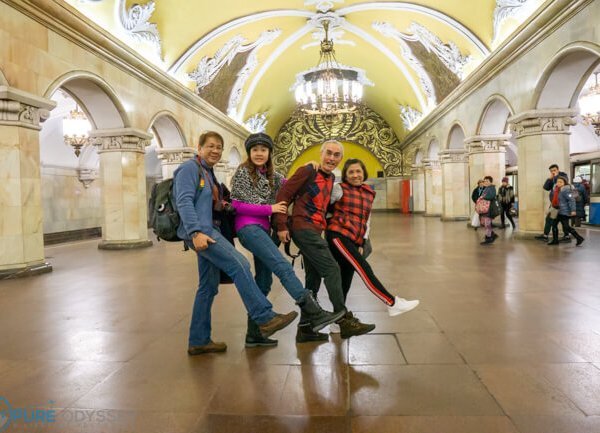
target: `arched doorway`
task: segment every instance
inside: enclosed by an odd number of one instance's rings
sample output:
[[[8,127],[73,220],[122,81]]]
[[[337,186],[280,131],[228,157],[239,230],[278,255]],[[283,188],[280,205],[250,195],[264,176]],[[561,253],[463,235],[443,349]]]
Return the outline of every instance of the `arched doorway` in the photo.
[[[469,175],[467,154],[465,148],[465,133],[461,124],[457,121],[450,129],[446,143],[446,149],[441,151],[439,154],[442,178],[442,220],[447,221],[464,220],[468,219],[469,211],[468,193],[469,187]]]

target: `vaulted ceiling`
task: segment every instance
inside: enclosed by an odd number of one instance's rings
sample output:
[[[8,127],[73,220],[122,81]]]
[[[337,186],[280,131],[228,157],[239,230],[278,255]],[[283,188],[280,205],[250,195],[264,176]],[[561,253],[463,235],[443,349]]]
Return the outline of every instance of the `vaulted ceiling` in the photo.
[[[122,0],[67,0],[70,4],[134,48],[209,102],[239,122],[255,128],[266,120],[268,133],[275,135],[294,110],[295,104],[292,88],[297,74],[316,66],[319,58],[319,41],[323,38],[322,22],[324,15],[331,21],[337,59],[340,64],[363,70],[365,79],[364,103],[384,117],[401,139],[409,128],[443,99],[521,23],[542,4],[544,0],[426,0],[404,2],[390,1],[369,2],[356,0],[271,0],[253,1],[237,0],[203,1],[179,0],[135,2]]]

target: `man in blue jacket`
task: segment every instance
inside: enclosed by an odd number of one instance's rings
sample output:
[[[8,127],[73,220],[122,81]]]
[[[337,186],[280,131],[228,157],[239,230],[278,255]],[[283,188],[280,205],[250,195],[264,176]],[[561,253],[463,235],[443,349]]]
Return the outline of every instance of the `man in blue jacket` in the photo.
[[[175,171],[173,193],[181,220],[177,234],[191,248],[196,251],[198,262],[199,284],[194,303],[190,327],[188,354],[193,355],[214,352],[224,352],[227,348],[225,343],[211,341],[211,309],[214,298],[218,292],[221,269],[232,278],[249,315],[258,325],[262,335],[267,337],[290,324],[296,317],[298,313],[278,314],[272,311],[272,305],[256,285],[247,260],[234,246],[221,235],[219,228],[221,222],[216,218],[222,210],[222,187],[215,177],[213,168],[221,159],[224,141],[221,135],[210,130],[199,137],[199,157],[185,162]]]
[[[561,176],[568,180],[568,175],[565,173],[560,171],[558,164],[553,164],[549,166],[550,175],[543,185],[543,190],[549,191],[551,200],[552,192],[556,184],[558,177]],[[554,218],[551,218],[551,206],[550,204],[546,214],[543,234],[534,237],[536,239],[548,242],[549,238],[548,239]],[[563,242],[570,242],[571,240],[563,220],[562,224],[563,236],[560,241]]]

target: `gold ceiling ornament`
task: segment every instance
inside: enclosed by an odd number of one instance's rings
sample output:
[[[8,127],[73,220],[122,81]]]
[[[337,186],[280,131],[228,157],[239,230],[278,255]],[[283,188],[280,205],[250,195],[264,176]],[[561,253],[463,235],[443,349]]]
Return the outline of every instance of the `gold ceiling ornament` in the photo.
[[[360,110],[353,113],[340,113],[334,117],[317,115],[303,116],[292,116],[282,127],[275,138],[274,155],[274,163],[277,169],[286,174],[292,164],[304,151],[312,146],[322,144],[325,140],[333,139],[355,143],[369,150],[377,159],[383,167],[385,176],[399,176],[403,174],[403,160],[398,139],[390,125],[377,113],[365,106]]]
[[[320,45],[320,56],[316,67],[298,75],[293,89],[297,105],[297,111],[299,115],[312,115],[333,116],[355,112],[362,98],[363,92],[363,84],[360,79],[359,72],[353,68],[341,66],[336,59],[333,39],[329,37],[330,17],[324,15],[322,22],[325,36]]]
[[[580,97],[579,102],[582,119],[584,124],[592,126],[596,135],[600,136],[600,85],[598,82],[599,71],[594,72],[595,84],[588,88],[585,94]]]
[[[65,144],[72,146],[75,154],[78,158],[80,156],[81,150],[84,146],[88,145],[90,141],[89,136],[89,132],[91,128],[91,125],[85,113],[76,105],[75,109],[70,111],[68,116],[63,118],[63,131]]]

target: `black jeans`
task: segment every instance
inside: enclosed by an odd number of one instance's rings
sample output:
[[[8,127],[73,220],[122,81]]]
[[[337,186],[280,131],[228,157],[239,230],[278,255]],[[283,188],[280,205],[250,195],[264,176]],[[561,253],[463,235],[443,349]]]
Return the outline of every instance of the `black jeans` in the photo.
[[[313,230],[304,229],[291,231],[291,237],[300,250],[304,259],[306,279],[306,288],[316,294],[320,286],[321,279],[324,279],[329,298],[333,306],[334,312],[344,311],[345,307],[339,265],[332,255],[326,240],[321,237],[321,234]]]
[[[505,224],[505,216],[507,217],[511,224],[513,228],[515,228],[515,224],[513,218],[510,213],[512,206],[510,203],[502,203],[501,206],[501,223],[504,228]]]
[[[382,283],[378,280],[369,264],[358,250],[358,245],[348,238],[338,233],[328,231],[326,234],[327,241],[332,252],[340,267],[341,273],[343,294],[345,300],[350,288],[354,273],[356,271],[367,287],[375,296],[389,306],[393,305],[395,301],[395,297],[385,289]]]
[[[568,221],[568,217],[565,221],[560,221],[558,219],[554,219],[550,218],[550,214],[549,212],[546,216],[543,234],[547,236],[549,235],[552,228],[554,221],[557,225],[559,221],[563,225],[562,226],[564,237],[565,235],[566,237],[569,232],[568,228],[569,226]]]
[[[555,220],[553,220],[552,228],[552,232],[553,240],[558,240],[558,224],[561,223],[565,234],[572,234],[576,237],[577,233],[569,224],[570,215],[563,215],[559,214]]]

